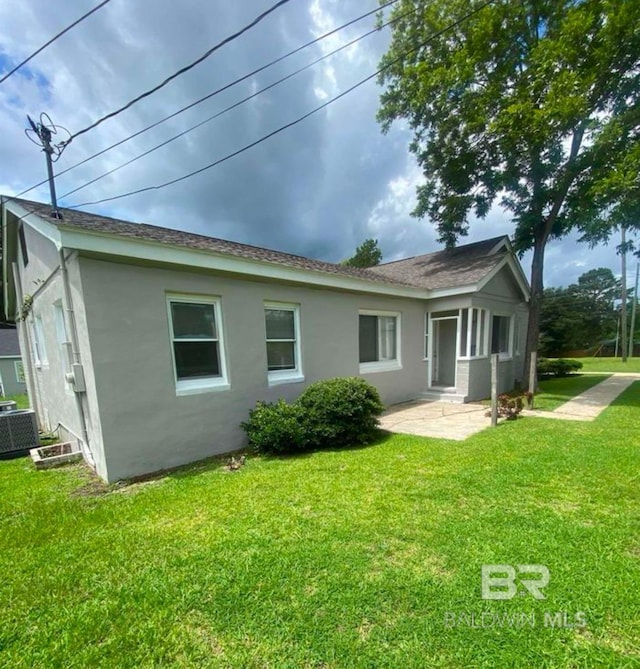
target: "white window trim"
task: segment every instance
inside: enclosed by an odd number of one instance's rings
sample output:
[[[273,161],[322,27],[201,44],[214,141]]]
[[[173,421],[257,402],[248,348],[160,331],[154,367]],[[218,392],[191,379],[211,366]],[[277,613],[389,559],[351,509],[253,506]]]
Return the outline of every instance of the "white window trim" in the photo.
[[[216,391],[223,391],[231,389],[227,374],[226,355],[221,305],[221,301],[219,297],[179,294],[166,294],[166,303],[169,332],[169,336],[176,394],[178,396],[198,394]],[[171,302],[180,302],[196,304],[209,304],[213,305],[218,337],[218,344],[221,376],[184,380],[178,379],[175,359],[173,321],[171,306]]]
[[[485,308],[472,306],[459,310],[459,322],[461,328],[463,323],[462,314],[463,310],[468,312],[467,319],[466,346],[467,355],[458,355],[458,360],[479,360],[489,358],[489,349],[490,345],[489,336],[492,315],[489,310]],[[480,343],[484,344],[483,349],[486,353],[479,355],[470,355],[472,334],[472,310],[475,309],[479,311],[479,315],[476,333],[476,351],[481,348]],[[482,317],[486,318],[484,332],[484,337],[481,337],[482,326]],[[483,343],[480,339],[484,339]]]
[[[26,377],[24,371],[24,364],[22,360],[15,360],[14,363],[14,370],[17,383],[26,383]],[[18,371],[20,366],[22,369],[22,380]]]
[[[49,364],[44,337],[44,328],[41,316],[39,315],[34,315],[33,328],[35,364],[37,368],[48,368]]]
[[[498,353],[499,359],[498,357],[499,362],[504,362],[513,360],[513,331],[514,313],[500,312],[490,312],[491,338],[488,345],[491,346],[491,341],[493,337],[493,317],[496,316],[509,319],[508,344],[508,351],[504,352]]]
[[[431,340],[430,323],[430,313],[428,310],[425,314],[425,325],[423,341],[423,353],[424,355],[423,360],[428,361],[430,357],[431,345],[430,338]]]
[[[54,324],[56,336],[56,342],[58,346],[58,352],[60,356],[60,365],[62,372],[66,394],[73,395],[73,387],[67,376],[71,371],[71,361],[69,352],[70,344],[66,328],[65,316],[62,301],[59,300],[53,303],[52,307],[54,314]]]
[[[359,327],[359,316],[363,315],[368,316],[394,317],[396,321],[396,358],[392,360],[378,361],[359,363],[359,373],[363,374],[402,370],[401,347],[401,313],[388,311],[376,310],[359,310],[358,315],[358,329]]]
[[[301,345],[300,312],[300,304],[266,301],[264,304],[264,312],[268,309],[289,311],[293,311],[294,315],[294,346],[295,368],[286,370],[267,370],[267,378],[269,386],[273,386],[291,383],[299,383],[305,380],[303,371]],[[266,313],[265,316],[265,350],[267,341],[266,334]]]

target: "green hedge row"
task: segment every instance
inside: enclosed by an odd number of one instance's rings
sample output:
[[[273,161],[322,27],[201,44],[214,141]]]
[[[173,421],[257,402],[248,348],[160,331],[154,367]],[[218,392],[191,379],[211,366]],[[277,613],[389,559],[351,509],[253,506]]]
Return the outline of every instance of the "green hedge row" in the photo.
[[[580,370],[583,366],[582,362],[576,360],[559,358],[551,360],[544,358],[540,358],[537,363],[537,372],[539,377],[551,377],[549,376],[562,377],[567,376]]]

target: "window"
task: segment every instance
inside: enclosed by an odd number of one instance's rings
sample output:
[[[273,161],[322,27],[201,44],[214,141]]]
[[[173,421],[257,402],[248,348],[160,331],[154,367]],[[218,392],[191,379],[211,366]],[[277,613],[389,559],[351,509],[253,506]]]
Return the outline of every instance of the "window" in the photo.
[[[25,383],[24,366],[22,361],[15,361],[14,364],[15,371],[16,381],[20,383]]]
[[[43,324],[40,316],[36,316],[34,319],[33,331],[34,352],[35,364],[39,366],[46,366],[48,363],[47,355],[45,345]]]
[[[27,247],[24,230],[24,226],[21,222],[18,228],[19,243],[21,251],[23,262],[23,266],[25,267],[29,264],[29,259]]]
[[[424,358],[427,359],[429,358],[429,314],[428,311],[425,315],[424,346]]]
[[[472,358],[483,357],[486,355],[486,326],[488,315],[488,310],[477,308],[460,309],[460,321],[461,325],[460,340],[460,356]]]
[[[468,329],[468,309],[460,309],[460,357],[467,357]]]
[[[221,327],[220,304],[217,299],[178,297],[168,297],[170,328],[177,394],[187,394],[216,389],[228,389],[226,373]]]
[[[359,315],[359,359],[361,372],[385,371],[400,368],[399,342],[400,338],[400,321],[399,314],[386,312],[374,312],[362,311]]]
[[[494,315],[492,321],[491,353],[499,353],[502,357],[509,357],[511,353],[510,338],[510,330],[511,318],[507,316]]]
[[[65,382],[65,386],[68,391],[72,391],[72,387],[65,375],[70,371],[70,358],[69,351],[70,345],[67,334],[63,308],[61,302],[56,302],[53,306],[56,336],[56,340],[58,345],[58,350],[60,358],[60,365]]]
[[[266,303],[265,309],[266,344],[267,356],[268,379],[270,384],[301,381],[305,379],[302,374],[299,335],[299,306],[276,303]]]

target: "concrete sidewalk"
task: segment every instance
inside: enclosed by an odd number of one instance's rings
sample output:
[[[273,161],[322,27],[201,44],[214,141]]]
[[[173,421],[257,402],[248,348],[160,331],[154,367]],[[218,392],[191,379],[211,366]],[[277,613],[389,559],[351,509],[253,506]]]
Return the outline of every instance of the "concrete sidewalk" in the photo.
[[[627,373],[616,373],[584,392],[576,396],[553,411],[524,410],[522,415],[556,419],[583,421],[592,421],[612,402],[635,381],[640,381],[640,375]]]

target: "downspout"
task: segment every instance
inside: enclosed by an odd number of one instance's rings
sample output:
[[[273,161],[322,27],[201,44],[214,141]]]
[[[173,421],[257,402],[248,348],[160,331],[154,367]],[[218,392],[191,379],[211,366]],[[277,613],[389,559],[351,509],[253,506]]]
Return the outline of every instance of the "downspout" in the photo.
[[[79,341],[73,307],[70,284],[64,248],[62,246],[59,250],[59,258],[63,289],[63,307],[65,318],[65,326],[70,337],[71,351],[71,371],[67,376],[68,381],[72,384],[76,406],[81,428],[81,440],[85,457],[91,466],[95,468],[95,461],[91,452],[86,417],[81,396],[86,393],[85,379],[79,352]]]
[[[31,405],[36,411],[36,415],[40,418],[41,409],[38,396],[35,369],[32,356],[32,343],[30,337],[29,329],[21,312],[24,300],[18,267],[17,263],[13,262],[12,269],[14,280],[17,303],[17,308],[21,311],[17,313],[16,322],[17,327],[22,331],[23,340],[26,344],[25,349],[23,352],[28,373],[27,376],[28,381],[27,388]]]

